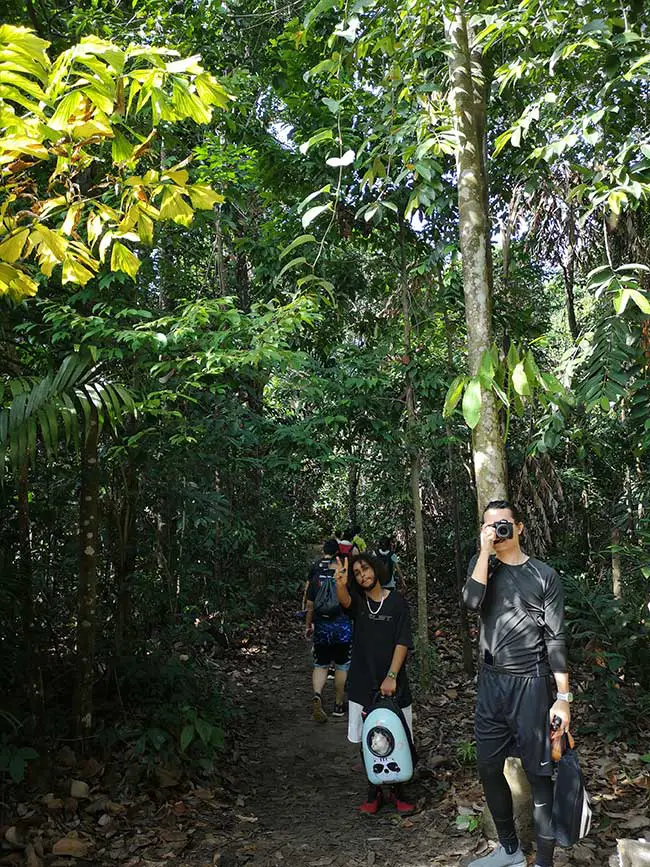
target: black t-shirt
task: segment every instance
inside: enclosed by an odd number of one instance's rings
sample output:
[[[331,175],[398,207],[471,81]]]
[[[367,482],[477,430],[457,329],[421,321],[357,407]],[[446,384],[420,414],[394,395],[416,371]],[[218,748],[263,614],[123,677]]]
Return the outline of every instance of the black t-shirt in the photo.
[[[399,644],[411,649],[413,643],[408,605],[402,596],[392,590],[381,605],[367,598],[352,590],[352,605],[345,611],[354,622],[351,666],[347,682],[349,699],[366,707],[372,702],[382,682],[389,672],[395,647]],[[398,673],[396,699],[400,707],[408,707],[412,702],[405,663]]]
[[[487,586],[471,578],[477,559],[475,555],[470,562],[463,596],[466,606],[472,610],[480,610],[481,624],[479,648],[481,660],[518,675],[544,675],[550,672],[565,673],[567,669],[564,623],[564,597],[561,579],[553,568],[539,560],[530,557],[525,563],[516,566],[503,563],[495,557],[490,558]]]

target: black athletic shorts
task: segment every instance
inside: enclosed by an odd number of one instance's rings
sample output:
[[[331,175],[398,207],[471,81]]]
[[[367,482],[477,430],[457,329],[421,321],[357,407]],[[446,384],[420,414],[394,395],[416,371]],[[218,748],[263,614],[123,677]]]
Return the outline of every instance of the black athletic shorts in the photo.
[[[517,756],[521,758],[524,768],[528,773],[545,776],[552,774],[549,709],[553,703],[553,679],[551,675],[541,676],[518,676],[504,673],[484,664],[480,669],[475,724],[478,764],[484,764],[503,761],[507,756]]]
[[[336,669],[345,671],[349,670],[351,658],[351,653],[352,645],[350,641],[343,643],[319,644],[313,643],[313,663],[315,668],[324,668],[329,667],[330,663],[334,663]]]

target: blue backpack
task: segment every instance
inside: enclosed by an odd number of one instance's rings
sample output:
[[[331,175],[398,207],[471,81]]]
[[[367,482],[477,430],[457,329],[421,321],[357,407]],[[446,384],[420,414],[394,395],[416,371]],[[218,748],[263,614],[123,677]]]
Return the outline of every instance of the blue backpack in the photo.
[[[364,711],[364,721],[362,731],[362,749],[365,768],[369,782],[374,785],[391,784],[406,782],[411,779],[417,758],[410,731],[401,709],[392,698],[378,697],[370,708]]]

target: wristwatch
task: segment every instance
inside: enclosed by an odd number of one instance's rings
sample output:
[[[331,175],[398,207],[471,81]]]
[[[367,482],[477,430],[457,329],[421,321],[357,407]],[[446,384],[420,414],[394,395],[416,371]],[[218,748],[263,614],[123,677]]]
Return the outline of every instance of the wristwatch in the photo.
[[[565,701],[569,703],[573,702],[574,696],[572,692],[560,693],[559,691],[556,695],[556,700],[560,700]]]
[[[395,680],[397,678],[397,674],[393,671],[389,671],[387,675],[387,677]]]

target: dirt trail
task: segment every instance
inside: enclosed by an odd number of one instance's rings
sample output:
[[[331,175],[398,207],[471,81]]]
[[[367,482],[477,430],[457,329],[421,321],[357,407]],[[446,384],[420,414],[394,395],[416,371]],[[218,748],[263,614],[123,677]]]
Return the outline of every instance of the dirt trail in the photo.
[[[357,809],[365,795],[366,784],[358,749],[347,741],[347,721],[331,719],[320,725],[311,720],[310,647],[302,636],[302,625],[285,610],[275,609],[228,666],[231,690],[241,709],[235,755],[223,773],[228,805],[214,801],[199,823],[193,818],[193,842],[177,861],[145,862],[146,867],[434,867],[459,867],[490,849],[479,830],[458,829],[455,821],[460,814],[478,819],[484,799],[473,762],[462,761],[462,748],[472,740],[476,686],[462,671],[460,652],[448,638],[454,631],[446,626],[438,648],[438,683],[434,683],[426,701],[416,701],[414,721],[420,760],[408,797],[418,805],[415,815],[400,818],[392,807],[384,807],[376,817],[363,816]],[[608,823],[571,850],[556,849],[555,867],[605,867],[618,835]],[[607,774],[622,761],[584,738],[581,754],[591,792],[605,791]],[[638,814],[647,801],[639,799],[637,787],[645,778],[638,777],[625,790],[614,779],[612,791],[602,796],[613,800],[617,809],[635,807],[630,822],[646,821]],[[329,681],[324,696],[326,709],[333,706],[333,683]],[[609,812],[618,822],[628,817],[628,812]]]
[[[314,723],[309,715],[311,694],[309,648],[295,620],[288,636],[270,642],[267,653],[252,654],[250,667],[232,676],[244,713],[243,738],[238,747],[244,772],[239,783],[239,816],[229,841],[216,861],[219,867],[287,865],[294,867],[329,867],[333,865],[376,867],[414,867],[458,865],[460,857],[475,850],[478,841],[450,828],[448,814],[439,813],[432,794],[436,784],[432,776],[421,772],[410,785],[410,795],[418,801],[419,813],[407,819],[397,815],[393,807],[386,807],[375,817],[362,816],[356,809],[364,799],[366,784],[358,749],[346,740],[347,721],[330,718],[326,724]],[[333,706],[333,685],[330,680],[323,696],[326,708]]]

